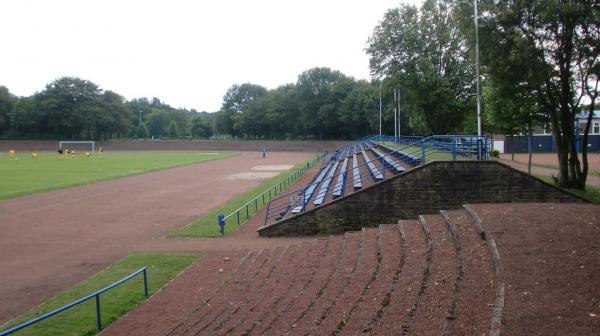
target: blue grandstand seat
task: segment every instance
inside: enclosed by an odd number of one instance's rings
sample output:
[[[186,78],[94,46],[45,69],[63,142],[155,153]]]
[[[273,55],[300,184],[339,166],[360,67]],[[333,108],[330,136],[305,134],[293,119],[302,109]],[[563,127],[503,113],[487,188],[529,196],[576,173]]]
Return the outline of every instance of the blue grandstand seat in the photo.
[[[352,167],[353,179],[353,187],[356,189],[362,188],[362,181],[359,168],[358,167],[358,162],[356,153],[354,153],[352,157],[353,157]]]
[[[365,151],[364,149],[361,153],[366,163],[368,168],[372,175],[374,179],[378,181],[383,179],[384,177],[383,175],[375,165],[372,161],[371,159]]]
[[[318,193],[316,194],[315,199],[313,202],[314,205],[319,205],[323,204],[327,191],[339,165],[339,161],[337,161],[329,171],[326,178],[323,181],[320,188]]]
[[[315,180],[306,188],[303,194],[303,204],[299,206],[297,206],[292,209],[292,213],[298,213],[303,211],[304,207],[304,205],[308,203],[317,186],[323,179],[329,170],[332,166],[331,162],[328,165],[322,168],[322,169]]]
[[[347,156],[344,160],[340,169],[340,173],[338,175],[334,188],[332,195],[334,198],[342,196],[344,188],[344,182],[347,168],[348,164],[348,158]]]
[[[383,159],[388,166],[392,168],[392,170],[396,173],[404,172],[405,168],[394,160],[392,159],[390,155],[386,155],[384,154],[380,151],[375,148],[371,148],[371,149],[378,157]]]
[[[405,162],[411,164],[419,165],[423,162],[421,158],[422,157],[407,153],[404,151],[392,148],[388,146],[381,144],[380,146],[384,148],[397,157],[401,159]]]

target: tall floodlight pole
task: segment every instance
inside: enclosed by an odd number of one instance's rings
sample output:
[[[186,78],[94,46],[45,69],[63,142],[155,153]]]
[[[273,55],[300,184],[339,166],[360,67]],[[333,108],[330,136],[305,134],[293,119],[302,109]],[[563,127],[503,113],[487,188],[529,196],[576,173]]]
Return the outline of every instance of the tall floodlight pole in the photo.
[[[379,140],[382,141],[381,136],[382,138],[382,82],[380,79],[379,84]]]
[[[141,126],[142,120],[142,110],[139,110],[139,126]]]
[[[482,135],[481,115],[480,88],[480,80],[479,57],[479,49],[478,26],[478,9],[477,0],[473,0],[474,8],[475,37],[476,41],[476,48],[475,52],[476,62],[476,79],[477,101],[477,124],[478,136]]]
[[[397,92],[397,101],[398,119],[398,136],[400,139],[401,133],[401,117],[400,100],[400,89],[398,89]]]
[[[395,106],[394,109],[394,142],[397,142],[398,131],[397,130],[398,123],[397,122],[397,116],[398,112],[397,110],[397,106]],[[394,102],[397,102],[397,91],[398,90],[394,89]]]

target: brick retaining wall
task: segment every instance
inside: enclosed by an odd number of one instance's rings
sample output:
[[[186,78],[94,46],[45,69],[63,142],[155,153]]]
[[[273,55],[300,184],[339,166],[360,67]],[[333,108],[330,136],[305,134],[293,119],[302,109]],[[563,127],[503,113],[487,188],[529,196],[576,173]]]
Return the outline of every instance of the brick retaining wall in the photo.
[[[418,168],[396,176],[345,197],[269,226],[259,229],[259,236],[305,235],[318,234],[334,234],[387,223],[394,223],[401,219],[413,219],[422,214],[432,214],[444,209],[458,208],[467,203],[555,202],[584,202],[584,200],[570,193],[496,161],[442,161],[432,162]]]

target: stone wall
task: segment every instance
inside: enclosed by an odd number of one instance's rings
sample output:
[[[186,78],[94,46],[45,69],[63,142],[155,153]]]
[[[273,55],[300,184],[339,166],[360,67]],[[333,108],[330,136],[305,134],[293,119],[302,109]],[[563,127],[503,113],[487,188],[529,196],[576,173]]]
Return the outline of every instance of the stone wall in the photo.
[[[444,209],[458,208],[467,203],[553,202],[585,202],[577,196],[496,161],[443,161],[433,162],[373,185],[365,189],[306,212],[266,227],[259,229],[259,235],[264,236],[334,234],[387,223],[395,223],[399,219],[411,219],[423,214],[432,214]]]

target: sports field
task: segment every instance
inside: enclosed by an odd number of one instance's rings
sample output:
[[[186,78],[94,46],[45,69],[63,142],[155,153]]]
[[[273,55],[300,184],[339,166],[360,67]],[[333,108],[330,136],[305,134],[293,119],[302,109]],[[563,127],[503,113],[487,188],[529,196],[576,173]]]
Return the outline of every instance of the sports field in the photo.
[[[56,152],[45,152],[37,153],[37,158],[33,159],[30,153],[17,153],[16,160],[10,160],[5,152],[0,155],[0,199],[8,198],[38,192],[52,190],[141,173],[178,166],[206,161],[226,158],[239,155],[235,152],[203,152],[181,151],[122,151],[104,153],[102,157],[98,155],[91,155],[88,159],[83,153],[79,153],[73,158],[60,158]]]
[[[206,246],[200,241],[194,246],[180,246],[179,240],[166,239],[167,234],[196,220],[240,195],[257,187],[274,176],[284,173],[283,167],[291,167],[312,157],[314,153],[298,152],[294,153],[270,152],[265,159],[257,152],[223,153],[232,157],[216,161],[217,155],[202,155],[192,151],[155,152],[180,157],[178,164],[210,160],[199,164],[192,164],[70,188],[0,200],[0,279],[0,324],[21,314],[84,279],[102,270],[109,264],[126,256],[135,251],[198,252]],[[163,168],[175,165],[175,159],[159,161],[148,157],[145,166],[133,157],[154,154],[142,151],[133,153],[119,152],[124,156],[121,161],[130,162],[129,166],[116,162],[109,167],[129,167],[129,172],[134,174],[155,167]],[[79,164],[87,159],[78,157],[76,162],[61,162],[53,152],[47,161],[60,169],[72,163]],[[6,156],[1,156],[0,163],[2,167],[27,161],[34,161],[30,157],[20,156],[18,161],[10,162]],[[117,158],[116,153],[107,152],[104,159],[88,159],[99,161]],[[152,243],[169,246],[161,248],[144,248]],[[106,178],[114,176],[120,172],[113,170],[114,174],[104,174]],[[222,245],[224,241],[216,241],[210,245]],[[27,162],[30,168],[36,163]],[[39,175],[44,172],[34,169]]]

